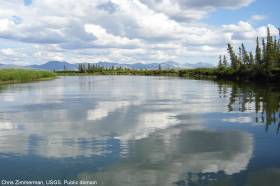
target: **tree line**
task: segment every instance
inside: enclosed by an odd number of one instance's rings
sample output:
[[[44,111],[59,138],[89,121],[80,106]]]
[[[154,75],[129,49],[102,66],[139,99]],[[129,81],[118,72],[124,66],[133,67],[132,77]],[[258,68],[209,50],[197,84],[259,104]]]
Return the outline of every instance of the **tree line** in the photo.
[[[97,64],[83,63],[84,64],[79,64],[78,69],[79,72],[82,73],[90,73],[106,71],[127,71],[128,69],[129,68],[119,67],[112,66],[110,67],[104,67]]]
[[[236,53],[233,47],[230,43],[228,44],[227,49],[229,55],[230,63],[228,63],[226,56],[219,56],[219,58],[218,69],[222,70],[226,68],[231,68],[235,70],[240,70],[256,68],[264,70],[268,72],[280,68],[280,37],[276,38],[278,37],[273,37],[271,34],[270,28],[268,26],[267,30],[267,34],[266,38],[259,39],[261,38],[257,37],[256,39],[256,43],[255,52],[250,52],[248,51],[243,43],[241,45],[238,49],[238,53]],[[279,36],[280,36],[280,28],[279,30]]]

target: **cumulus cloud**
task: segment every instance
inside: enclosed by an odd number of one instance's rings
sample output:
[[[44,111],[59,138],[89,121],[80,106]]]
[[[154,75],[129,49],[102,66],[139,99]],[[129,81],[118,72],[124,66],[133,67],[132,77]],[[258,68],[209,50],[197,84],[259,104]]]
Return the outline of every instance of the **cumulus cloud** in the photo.
[[[141,44],[140,41],[136,40],[137,39],[131,40],[129,39],[124,37],[116,36],[113,35],[108,33],[104,28],[98,25],[90,24],[85,24],[84,28],[86,32],[92,34],[95,38],[96,36],[96,40],[93,44],[93,46],[99,47],[116,48],[126,47],[131,48],[136,47]]]
[[[179,20],[191,20],[204,18],[208,13],[212,12],[218,8],[231,8],[229,9],[239,8],[245,6],[247,6],[253,2],[255,0],[238,0],[234,1],[230,0],[211,0],[213,1],[205,0],[142,0],[140,1],[146,4],[153,9],[160,12],[163,12],[168,15],[174,19]]]
[[[7,55],[5,56],[10,56],[15,54],[15,51],[13,49],[9,48],[6,48],[1,50],[2,54]]]
[[[223,31],[230,34],[232,40],[254,40],[257,36],[262,37],[266,37],[267,33],[267,28],[271,28],[270,29],[272,36],[274,36],[278,35],[278,30],[274,25],[270,25],[264,26],[258,28],[254,28],[250,23],[242,21],[241,21],[237,24],[223,25]]]
[[[24,61],[40,62],[52,59],[63,59],[72,62],[95,62],[99,60],[113,61],[118,60],[118,62],[160,62],[168,60],[178,60],[179,62],[204,58],[210,60],[225,50],[226,43],[241,40],[253,40],[257,35],[262,36],[265,34],[265,27],[256,28],[248,22],[242,21],[232,24],[220,26],[212,26],[196,21],[208,16],[212,12],[221,8],[229,8],[233,9],[250,5],[254,0],[239,0],[235,1],[229,0],[222,1],[218,0],[213,1],[199,0],[173,0],[97,0],[93,1],[89,0],[63,0],[59,1],[51,0],[29,1],[10,0],[1,2],[0,7],[0,38],[7,40],[26,44],[25,48],[22,52],[30,57]],[[257,20],[261,19],[260,15],[254,15],[251,19]],[[276,28],[271,24],[272,33],[275,33]],[[32,55],[29,55],[31,49]]]

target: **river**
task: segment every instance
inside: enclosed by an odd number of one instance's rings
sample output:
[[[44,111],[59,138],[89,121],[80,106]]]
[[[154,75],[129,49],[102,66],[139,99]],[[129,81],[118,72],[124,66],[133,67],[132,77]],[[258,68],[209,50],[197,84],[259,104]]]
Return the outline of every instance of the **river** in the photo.
[[[94,181],[98,185],[119,186],[216,185],[271,185],[279,185],[280,181],[280,113],[280,91],[273,87],[259,87],[251,85],[239,85],[232,83],[222,83],[211,81],[185,79],[166,77],[122,76],[83,76],[81,77],[62,77],[51,81],[6,85],[0,89],[0,175],[2,180],[71,180]]]

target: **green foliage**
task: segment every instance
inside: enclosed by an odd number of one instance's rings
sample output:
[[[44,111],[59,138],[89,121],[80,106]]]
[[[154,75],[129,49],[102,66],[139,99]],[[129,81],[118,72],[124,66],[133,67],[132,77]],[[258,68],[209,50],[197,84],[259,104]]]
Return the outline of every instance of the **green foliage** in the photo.
[[[247,65],[245,64],[249,64],[250,60],[250,57],[243,43],[242,42],[241,49],[242,60],[241,60],[243,65],[244,64]]]
[[[261,57],[262,53],[261,55],[261,49],[259,43],[259,39],[257,36],[256,45],[256,50],[255,54],[256,52],[255,58],[256,64],[259,65],[261,64]]]
[[[240,65],[240,61],[238,59],[237,55],[235,53],[233,48],[229,42],[228,47],[228,51],[230,58],[231,63],[231,67],[234,69],[238,69]]]
[[[25,82],[37,80],[44,79],[53,78],[57,75],[55,73],[47,71],[32,70],[22,69],[2,69],[4,70],[0,70],[0,83],[8,83]]]
[[[249,65],[253,65],[255,62],[254,56],[252,52],[250,52],[249,57]]]
[[[219,60],[218,67],[220,69],[224,67],[222,60],[222,56],[219,56]]]
[[[243,42],[239,48],[238,56],[235,52],[231,44],[228,44],[228,51],[230,58],[230,67],[221,64],[221,55],[219,58],[218,68],[216,72],[217,77],[233,79],[243,79],[248,80],[252,79],[261,80],[265,80],[267,81],[279,79],[279,75],[280,63],[280,36],[277,40],[277,37],[273,38],[271,35],[269,27],[267,30],[267,37],[262,39],[262,47],[260,47],[259,38],[256,39],[255,57],[252,52],[247,51]]]
[[[273,47],[274,49],[273,45],[273,41],[272,37],[270,33],[270,29],[268,27],[267,29],[267,37],[266,42],[267,40],[266,47],[266,56],[265,60],[266,68],[270,70],[272,67],[274,62],[274,58],[273,54],[274,52]]]
[[[267,53],[265,40],[266,39],[262,38],[262,63],[266,63],[265,62],[267,58],[266,55]]]
[[[228,67],[228,62],[226,56],[224,54],[223,61],[223,67],[226,68]]]

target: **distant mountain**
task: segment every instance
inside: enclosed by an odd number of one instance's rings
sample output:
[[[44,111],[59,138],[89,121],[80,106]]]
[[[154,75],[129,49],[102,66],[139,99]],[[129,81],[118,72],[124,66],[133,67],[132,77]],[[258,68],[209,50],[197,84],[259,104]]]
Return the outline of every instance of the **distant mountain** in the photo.
[[[143,69],[154,70],[159,68],[159,64],[162,69],[184,69],[203,68],[211,68],[215,67],[213,65],[208,63],[204,63],[200,62],[201,63],[192,64],[188,63],[182,64],[172,61],[165,61],[167,62],[159,63],[149,63],[145,64],[143,63],[125,64],[116,63],[108,62],[102,62],[94,63],[98,66],[104,67],[107,68],[116,67],[120,67],[132,69]]]
[[[214,68],[215,66],[211,64],[207,63],[200,62],[195,64],[186,63],[185,62],[184,67],[188,69],[201,68]]]
[[[114,67],[118,68],[116,67],[129,68],[128,64],[123,64],[111,62],[100,62],[96,63],[92,63],[100,67],[109,68]]]
[[[96,65],[100,67],[109,68],[115,67],[116,68],[120,67],[124,68],[135,69],[158,69],[159,65],[158,63],[145,64],[141,63],[127,64],[121,63],[105,62],[100,62],[96,63],[93,63]]]
[[[148,64],[143,63],[125,64],[121,63],[107,62],[103,62],[93,63],[101,67],[110,68],[115,67],[115,68],[119,67],[133,69],[140,69],[155,70],[159,68],[159,66],[163,69],[184,69],[205,68],[213,68],[214,66],[208,63],[204,63],[200,62],[201,63],[192,64],[188,63],[182,64],[172,61],[165,61],[167,62],[159,63],[146,63]],[[65,61],[50,61],[44,64],[38,65],[21,66],[13,65],[0,64],[0,69],[3,68],[28,68],[42,70],[47,70],[51,71],[55,70],[56,71],[60,71],[64,70],[65,67],[67,71],[68,70],[78,70],[78,68],[79,64],[72,64]]]
[[[73,64],[63,61],[50,61],[46,63],[41,65],[34,65],[26,66],[26,67],[34,69],[47,70],[53,71],[53,70],[57,71],[64,70],[64,68],[67,70],[77,70],[78,68],[78,64]]]
[[[178,68],[179,69],[184,67],[184,65],[178,63],[173,61],[168,61],[164,62],[160,64],[161,66],[161,68],[167,69]]]

